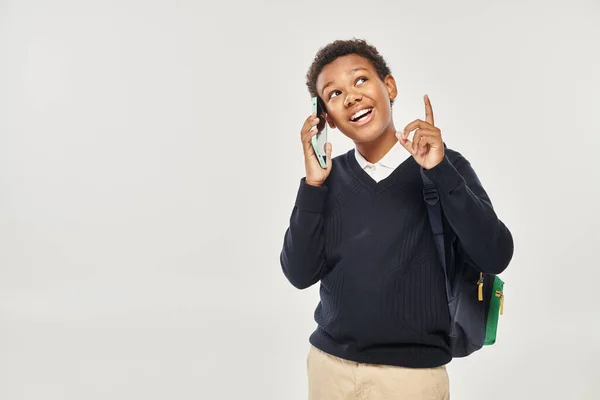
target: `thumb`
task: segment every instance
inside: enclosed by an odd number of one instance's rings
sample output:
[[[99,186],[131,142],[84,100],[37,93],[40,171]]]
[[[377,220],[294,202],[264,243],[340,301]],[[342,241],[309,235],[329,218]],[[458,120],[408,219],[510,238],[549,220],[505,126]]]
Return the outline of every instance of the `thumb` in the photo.
[[[330,169],[332,165],[332,156],[331,158],[332,150],[332,144],[328,142],[326,145],[327,164],[327,169]]]
[[[409,153],[413,154],[412,147],[412,142],[407,138],[405,139],[402,132],[397,132],[396,135],[397,138],[400,143],[405,149],[409,151]]]

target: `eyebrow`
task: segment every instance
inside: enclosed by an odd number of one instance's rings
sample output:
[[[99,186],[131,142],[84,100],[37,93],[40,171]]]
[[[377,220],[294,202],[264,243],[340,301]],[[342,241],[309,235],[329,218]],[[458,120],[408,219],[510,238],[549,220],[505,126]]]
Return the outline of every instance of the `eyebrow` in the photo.
[[[346,74],[350,75],[358,71],[359,71],[363,70],[368,71],[366,68],[362,67],[357,67],[359,68],[355,68],[347,72],[349,73]],[[324,95],[325,91],[325,89],[329,86],[333,84],[333,81],[329,81],[322,89],[321,94]]]

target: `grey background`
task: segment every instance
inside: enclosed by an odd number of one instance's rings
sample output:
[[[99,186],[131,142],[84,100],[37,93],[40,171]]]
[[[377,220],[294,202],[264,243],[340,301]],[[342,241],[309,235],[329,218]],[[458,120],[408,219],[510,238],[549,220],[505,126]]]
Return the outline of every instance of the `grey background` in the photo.
[[[458,399],[598,399],[600,317],[598,311],[600,170],[598,166],[600,86],[600,7],[597,1],[431,2],[398,1],[258,2],[0,0],[0,399],[305,399],[307,338],[314,328],[313,312],[318,300],[318,286],[299,292],[286,281],[279,267],[279,252],[303,169],[299,130],[311,107],[303,78],[317,48],[337,38],[366,37],[388,60],[400,89],[394,112],[397,129],[424,115],[422,96],[428,93],[445,142],[472,162],[503,221],[512,229],[516,244],[514,260],[506,273],[506,303],[497,345],[450,364],[452,396]],[[331,135],[335,156],[351,148],[352,143],[335,130]]]

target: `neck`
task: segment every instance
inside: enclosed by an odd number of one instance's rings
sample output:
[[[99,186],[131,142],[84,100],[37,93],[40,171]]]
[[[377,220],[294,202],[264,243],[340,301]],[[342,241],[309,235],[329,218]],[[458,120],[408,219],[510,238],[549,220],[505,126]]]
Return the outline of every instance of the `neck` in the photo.
[[[383,134],[373,141],[369,142],[365,142],[355,143],[357,149],[364,158],[371,163],[375,164],[383,158],[398,141],[397,137],[395,135],[396,131],[392,122]]]

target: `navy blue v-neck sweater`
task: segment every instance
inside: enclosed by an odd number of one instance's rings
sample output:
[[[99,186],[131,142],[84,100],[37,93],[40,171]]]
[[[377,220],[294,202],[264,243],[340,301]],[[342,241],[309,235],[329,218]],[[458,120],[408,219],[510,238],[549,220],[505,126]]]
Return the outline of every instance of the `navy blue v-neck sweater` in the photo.
[[[280,259],[284,274],[295,287],[304,289],[320,281],[320,301],[315,311],[316,329],[310,338],[310,344],[332,355],[355,362],[422,368],[444,365],[452,359],[447,339],[450,319],[445,291],[444,276],[435,245],[422,192],[423,185],[419,166],[411,156],[380,182],[374,181],[358,164],[352,150],[334,159],[331,174],[322,187],[310,186],[302,179],[285,237]],[[438,190],[445,220],[452,233],[448,235],[450,244],[457,243],[477,268],[486,273],[498,273],[504,270],[512,257],[513,243],[511,233],[497,217],[489,199],[468,161],[457,152],[446,148],[446,156],[440,165],[425,171]]]

